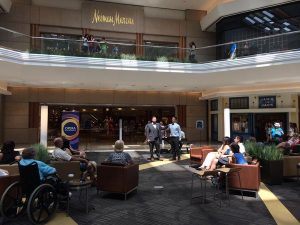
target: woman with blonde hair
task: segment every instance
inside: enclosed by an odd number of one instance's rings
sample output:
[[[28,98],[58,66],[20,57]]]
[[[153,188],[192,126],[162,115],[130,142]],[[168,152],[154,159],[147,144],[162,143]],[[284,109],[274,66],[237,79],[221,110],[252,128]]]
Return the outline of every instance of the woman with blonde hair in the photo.
[[[125,164],[123,165],[132,164],[133,162],[131,157],[128,153],[124,152],[123,153],[124,147],[124,142],[122,140],[118,140],[115,142],[114,151],[114,152],[110,154],[106,160],[105,161],[107,162],[119,164]]]

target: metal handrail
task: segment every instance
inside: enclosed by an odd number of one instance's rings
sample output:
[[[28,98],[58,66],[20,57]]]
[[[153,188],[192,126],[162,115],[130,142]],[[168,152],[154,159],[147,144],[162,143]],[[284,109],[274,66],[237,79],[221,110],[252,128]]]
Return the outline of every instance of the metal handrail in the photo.
[[[278,34],[264,36],[260,37],[245,39],[244,40],[228,42],[220,44],[215,45],[211,45],[200,47],[193,49],[194,50],[208,49],[209,48],[227,46],[234,43],[241,43],[253,41],[260,40],[282,36],[286,36],[296,34],[300,34],[300,30],[296,31],[295,31]],[[80,40],[69,39],[59,38],[54,38],[37,36],[33,36],[29,35],[0,26],[0,30],[2,30],[15,34],[27,37],[33,39],[38,39],[63,41],[78,42],[82,43],[84,41]],[[173,49],[186,50],[190,50],[190,48],[184,48],[168,46],[148,45],[143,45],[145,44],[139,45],[126,43],[116,42],[105,41],[105,43],[113,45],[133,46],[144,47],[160,48]],[[104,42],[98,41],[87,41],[90,43],[96,43],[100,44]]]

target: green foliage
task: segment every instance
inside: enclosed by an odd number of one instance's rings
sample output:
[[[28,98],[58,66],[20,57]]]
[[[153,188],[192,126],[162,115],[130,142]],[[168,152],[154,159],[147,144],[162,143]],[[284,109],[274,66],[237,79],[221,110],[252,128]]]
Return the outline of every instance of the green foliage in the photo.
[[[49,163],[50,161],[50,157],[47,149],[44,145],[40,144],[36,144],[32,146],[34,147],[32,148],[34,148],[36,152],[35,157],[35,159],[41,161],[45,163]]]
[[[130,60],[136,60],[136,56],[132,54],[121,54],[121,59]]]
[[[168,62],[168,58],[164,56],[160,56],[158,57],[157,57],[156,61],[163,62]]]
[[[247,141],[244,143],[246,151],[250,156],[258,158],[261,162],[262,161],[281,160],[283,157],[283,155],[281,151],[274,145],[256,145],[258,144],[251,142]]]

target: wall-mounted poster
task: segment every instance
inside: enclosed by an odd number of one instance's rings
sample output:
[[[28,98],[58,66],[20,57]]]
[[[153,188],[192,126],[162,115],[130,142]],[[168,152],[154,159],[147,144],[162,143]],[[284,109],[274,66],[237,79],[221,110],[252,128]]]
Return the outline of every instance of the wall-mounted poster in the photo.
[[[276,108],[276,96],[262,96],[260,97],[259,98],[259,108]]]

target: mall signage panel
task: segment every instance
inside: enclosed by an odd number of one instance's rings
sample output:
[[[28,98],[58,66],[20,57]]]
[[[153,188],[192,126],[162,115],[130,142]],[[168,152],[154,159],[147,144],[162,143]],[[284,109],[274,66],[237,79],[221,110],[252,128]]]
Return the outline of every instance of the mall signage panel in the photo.
[[[98,2],[87,2],[83,4],[82,15],[82,26],[87,28],[100,30],[123,31],[129,32],[129,31],[133,32],[137,32],[137,26],[139,22],[138,15],[142,14],[138,11],[142,9],[141,7],[124,5],[110,3]]]
[[[260,97],[259,98],[259,108],[276,108],[276,96],[262,96]]]
[[[62,134],[66,139],[70,141],[70,144],[73,149],[78,149],[79,147],[79,132],[80,128],[79,117],[79,112],[75,111],[70,112],[64,111],[66,112],[62,112],[62,122],[61,126]]]
[[[196,129],[204,129],[204,121],[202,120],[197,120],[196,123]]]

